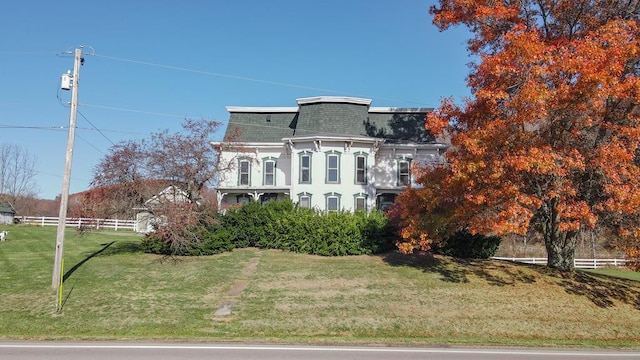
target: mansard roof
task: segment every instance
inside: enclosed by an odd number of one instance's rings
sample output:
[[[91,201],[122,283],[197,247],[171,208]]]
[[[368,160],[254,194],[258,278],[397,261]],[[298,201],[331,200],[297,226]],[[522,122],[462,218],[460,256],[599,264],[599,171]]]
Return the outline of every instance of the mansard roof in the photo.
[[[281,142],[283,138],[318,135],[337,136],[361,136],[383,138],[388,142],[431,143],[435,141],[433,137],[424,127],[425,115],[433,109],[429,108],[406,108],[370,107],[372,99],[336,96],[317,96],[297,99],[298,107],[245,107],[231,106],[227,107],[230,117],[224,141],[245,142]]]

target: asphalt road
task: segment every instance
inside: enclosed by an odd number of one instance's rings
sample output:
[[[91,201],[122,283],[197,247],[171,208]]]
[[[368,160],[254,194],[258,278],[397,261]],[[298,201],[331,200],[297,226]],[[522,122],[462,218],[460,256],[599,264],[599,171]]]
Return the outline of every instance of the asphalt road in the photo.
[[[158,360],[181,359],[185,360],[198,359],[245,360],[257,359],[264,360],[286,360],[293,359],[316,360],[356,360],[360,359],[375,360],[387,359],[400,360],[500,360],[504,359],[523,360],[564,360],[585,359],[589,360],[620,359],[640,359],[640,351],[540,349],[482,348],[415,348],[393,347],[346,347],[254,345],[182,344],[149,343],[89,342],[0,342],[0,360],[40,360],[44,359],[77,360],[104,360],[108,359],[125,360],[131,359],[142,360],[148,359]]]

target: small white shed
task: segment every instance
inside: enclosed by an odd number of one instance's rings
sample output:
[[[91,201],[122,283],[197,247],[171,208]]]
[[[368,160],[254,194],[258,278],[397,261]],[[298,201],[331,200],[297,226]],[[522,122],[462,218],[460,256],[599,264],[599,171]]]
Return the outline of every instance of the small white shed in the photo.
[[[4,202],[0,204],[0,224],[13,224],[14,222],[15,214],[16,214],[15,210],[11,204]]]
[[[135,209],[139,211],[136,216],[135,232],[148,233],[153,231],[153,225],[162,220],[160,220],[154,216],[151,211],[155,208],[166,202],[176,203],[181,202],[188,202],[188,194],[183,190],[173,185],[171,185],[145,202],[144,207]]]

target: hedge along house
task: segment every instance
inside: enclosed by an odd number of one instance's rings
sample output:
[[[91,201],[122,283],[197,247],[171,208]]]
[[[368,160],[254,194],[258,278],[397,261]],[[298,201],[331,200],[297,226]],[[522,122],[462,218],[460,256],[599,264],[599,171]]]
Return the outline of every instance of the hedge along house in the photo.
[[[411,166],[417,163],[423,164],[444,161],[443,154],[448,145],[438,141],[423,127],[428,108],[405,108],[371,107],[371,99],[348,97],[320,96],[297,99],[298,107],[227,107],[230,117],[223,142],[211,143],[219,150],[221,167],[227,169],[221,172],[217,192],[220,209],[253,200],[263,202],[275,199],[290,198],[301,206],[314,208],[325,211],[386,209],[406,187],[412,185]]]

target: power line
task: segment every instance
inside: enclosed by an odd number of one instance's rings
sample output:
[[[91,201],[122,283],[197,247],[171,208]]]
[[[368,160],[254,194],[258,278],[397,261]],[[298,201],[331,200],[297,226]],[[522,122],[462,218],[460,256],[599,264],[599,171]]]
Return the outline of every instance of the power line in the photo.
[[[21,56],[28,55],[56,55],[59,53],[55,52],[47,52],[39,51],[41,52],[31,51],[27,51],[23,52],[17,51],[9,51],[5,52],[0,52],[0,55],[17,55]]]
[[[104,155],[105,154],[102,150],[97,147],[92,143],[87,140],[78,134],[76,134],[77,137],[82,140],[90,146],[94,148],[95,150]]]
[[[109,138],[99,129],[83,114],[80,111],[76,111],[97,131],[108,141],[114,146],[115,146],[115,143]],[[94,148],[93,144],[91,144]],[[98,150],[101,152],[103,151]]]
[[[179,115],[164,113],[153,112],[140,110],[131,109],[116,107],[98,105],[82,103],[81,106],[98,108],[105,109],[122,111],[138,113],[145,114],[161,116],[181,118],[182,119],[187,118],[187,116],[183,115]]]
[[[353,96],[378,99],[397,102],[404,102],[422,105],[432,106],[433,105],[415,101],[409,101],[398,99],[375,96],[375,97],[366,95],[329,89],[308,86],[296,84],[274,81],[260,79],[242,76],[226,74],[175,66],[143,61],[105,55],[95,54],[94,52],[94,56],[107,59],[144,65],[168,69],[188,72],[210,76],[221,77],[239,80],[255,82],[281,86],[309,90]]]
[[[40,130],[59,131],[63,131],[68,130],[68,126],[20,126],[16,125],[0,124],[0,128],[7,129],[19,129]],[[125,134],[138,135],[142,135],[142,133],[126,131],[118,130],[111,130],[99,129],[87,127],[75,127],[79,130],[96,131]]]
[[[63,131],[67,129],[67,127],[59,126],[51,126],[47,127],[39,126],[24,126],[10,125],[6,125],[0,124],[0,128],[15,129],[31,129],[44,130],[59,131]]]
[[[63,176],[59,174],[55,174],[36,170],[36,173],[43,175],[59,178],[62,178]],[[91,181],[87,179],[82,179],[73,177],[72,179],[79,181],[84,181],[82,182]]]
[[[93,48],[89,47],[93,52],[84,54],[87,55],[112,60],[137,64],[162,68],[218,77],[268,84],[301,89],[318,91],[330,93],[369,98],[398,102],[403,102],[421,105],[433,106],[435,105],[416,101],[409,101],[400,99],[368,95],[322,88],[304,85],[275,81],[261,79],[243,76],[219,73],[215,72],[200,70],[145,61],[113,56],[97,54]],[[62,52],[0,52],[0,55],[49,55],[54,54],[57,56],[72,55],[73,53],[70,49]]]
[[[134,135],[144,135],[143,133],[137,132],[118,130],[110,130],[93,128],[85,127],[76,127],[76,129],[82,130],[97,131],[113,133],[127,134]]]

